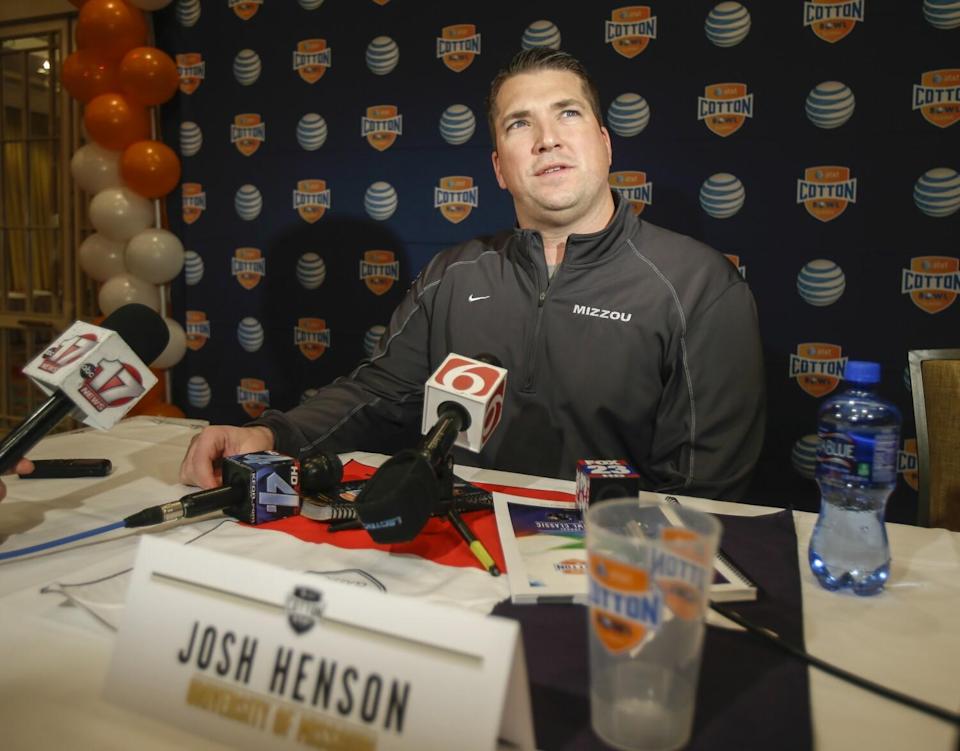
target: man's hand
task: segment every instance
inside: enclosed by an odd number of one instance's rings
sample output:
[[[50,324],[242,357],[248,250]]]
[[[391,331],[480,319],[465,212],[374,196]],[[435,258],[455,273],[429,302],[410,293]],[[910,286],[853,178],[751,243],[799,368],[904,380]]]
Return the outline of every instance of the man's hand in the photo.
[[[14,468],[14,471],[19,474],[28,474],[32,472],[34,468],[33,463],[27,459],[20,459]],[[0,501],[6,496],[6,488],[2,481],[0,481]]]
[[[219,486],[221,482],[221,461],[223,457],[273,449],[274,439],[272,431],[264,426],[238,427],[223,426],[209,426],[192,439],[180,468],[180,482],[187,485],[195,485],[205,489]]]

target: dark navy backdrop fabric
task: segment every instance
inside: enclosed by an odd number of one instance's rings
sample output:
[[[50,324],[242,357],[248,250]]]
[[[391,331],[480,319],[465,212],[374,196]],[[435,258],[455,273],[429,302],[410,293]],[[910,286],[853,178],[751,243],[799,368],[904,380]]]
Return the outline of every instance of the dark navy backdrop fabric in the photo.
[[[188,329],[190,350],[175,372],[175,400],[189,415],[237,425],[267,406],[289,409],[308,391],[350,370],[366,353],[415,274],[444,246],[512,224],[512,203],[493,178],[483,102],[491,77],[523,43],[556,42],[582,60],[599,83],[605,117],[618,96],[640,95],[650,116],[640,132],[624,136],[623,117],[637,130],[644,120],[636,96],[612,133],[615,171],[644,219],[699,238],[737,260],[756,297],[766,357],[769,413],[766,447],[751,497],[762,502],[816,508],[816,488],[810,478],[817,406],[835,388],[846,357],[882,362],[884,391],[905,413],[901,480],[890,507],[890,518],[907,519],[915,512],[916,461],[912,409],[905,373],[908,349],[957,346],[960,204],[960,16],[939,0],[818,2],[654,2],[640,7],[606,3],[283,0],[179,0],[154,15],[158,46],[178,57],[184,85],[163,111],[163,138],[180,149],[186,187],[167,198],[168,222],[190,252],[186,271],[174,284],[174,314]],[[818,85],[834,110],[831,128],[817,127],[805,112],[805,102]],[[401,119],[398,135],[387,112],[372,112],[374,132],[393,133],[375,147],[362,134],[363,118],[378,105],[393,105]],[[854,192],[798,203],[798,184],[811,169],[807,192],[831,193],[846,185]],[[469,53],[446,62],[436,54],[442,37]],[[731,191],[717,206],[700,198],[714,184]],[[444,212],[434,204],[440,187],[462,204]],[[440,119],[451,106],[449,135],[467,140],[450,144],[441,134]],[[720,37],[736,44],[719,47],[705,33],[709,16]],[[463,131],[464,106],[474,115],[475,132]],[[716,120],[698,118],[702,107],[724,110]],[[382,200],[367,206],[364,197],[372,185]],[[933,104],[914,107],[915,90]],[[309,209],[293,208],[300,180],[300,199]],[[471,178],[451,186],[442,185],[449,177]],[[315,64],[301,76],[295,64]]]

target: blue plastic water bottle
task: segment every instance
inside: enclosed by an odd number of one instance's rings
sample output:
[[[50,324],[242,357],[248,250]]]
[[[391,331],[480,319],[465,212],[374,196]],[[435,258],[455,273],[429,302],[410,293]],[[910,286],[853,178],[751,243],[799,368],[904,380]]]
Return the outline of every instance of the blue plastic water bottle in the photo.
[[[884,518],[887,500],[895,485],[901,416],[897,407],[876,395],[875,388],[880,379],[879,363],[849,360],[845,369],[846,390],[826,401],[819,409],[816,477],[821,493],[820,513],[809,544],[809,561],[814,574],[822,586],[830,590],[850,588],[858,595],[872,595],[881,591],[888,577],[890,556]]]

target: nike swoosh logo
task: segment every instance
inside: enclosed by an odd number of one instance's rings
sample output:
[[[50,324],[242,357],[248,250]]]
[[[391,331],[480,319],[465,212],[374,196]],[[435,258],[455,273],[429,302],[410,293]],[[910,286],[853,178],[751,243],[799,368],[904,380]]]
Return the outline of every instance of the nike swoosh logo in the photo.
[[[468,302],[473,302],[481,300],[489,299],[491,295],[481,296],[475,296],[471,293],[468,298]]]

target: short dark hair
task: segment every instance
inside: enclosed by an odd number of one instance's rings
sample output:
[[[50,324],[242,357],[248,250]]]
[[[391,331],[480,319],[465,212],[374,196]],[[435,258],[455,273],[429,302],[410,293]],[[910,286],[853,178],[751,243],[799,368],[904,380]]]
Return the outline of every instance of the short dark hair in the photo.
[[[595,83],[579,60],[567,52],[541,47],[521,51],[515,55],[507,65],[502,68],[492,80],[486,104],[489,131],[495,149],[496,147],[496,99],[504,83],[516,75],[544,70],[568,71],[580,78],[591,109],[599,124],[603,127],[603,118],[601,113],[599,92]]]

